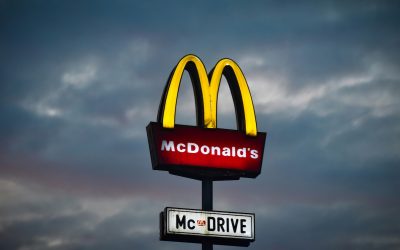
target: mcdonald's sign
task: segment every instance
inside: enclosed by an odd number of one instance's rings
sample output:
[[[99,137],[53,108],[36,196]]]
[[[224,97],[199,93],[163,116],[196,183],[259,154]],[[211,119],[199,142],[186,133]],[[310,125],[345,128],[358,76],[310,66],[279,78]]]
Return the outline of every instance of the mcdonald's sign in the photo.
[[[147,127],[147,132],[153,169],[168,171],[172,174],[198,179],[222,180],[237,179],[241,177],[249,177],[254,178],[260,174],[263,157],[266,133],[257,131],[256,117],[251,95],[245,78],[239,66],[232,59],[221,59],[208,74],[202,61],[194,55],[186,55],[178,63],[171,73],[163,93],[158,113],[157,122],[151,122]],[[175,115],[177,99],[182,76],[185,70],[189,73],[195,96],[197,126],[175,125]],[[237,130],[217,128],[217,102],[220,83],[223,74],[226,79],[233,98],[236,114]]]

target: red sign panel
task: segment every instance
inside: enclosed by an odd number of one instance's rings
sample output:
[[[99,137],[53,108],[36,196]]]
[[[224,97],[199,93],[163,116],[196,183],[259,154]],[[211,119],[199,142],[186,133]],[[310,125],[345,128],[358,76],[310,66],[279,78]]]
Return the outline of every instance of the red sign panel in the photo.
[[[209,129],[191,126],[177,125],[172,129],[163,128],[160,123],[151,122],[147,127],[147,131],[150,148],[153,169],[160,170],[166,170],[173,174],[199,179],[211,178],[212,179],[237,179],[241,177],[250,177],[254,178],[260,174],[263,157],[266,133],[258,132],[256,136],[248,136],[244,133],[236,130],[220,129]]]

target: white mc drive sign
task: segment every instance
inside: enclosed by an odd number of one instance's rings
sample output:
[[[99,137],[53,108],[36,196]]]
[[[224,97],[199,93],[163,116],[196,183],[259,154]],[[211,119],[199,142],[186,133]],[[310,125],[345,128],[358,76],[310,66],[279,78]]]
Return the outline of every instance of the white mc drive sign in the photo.
[[[244,213],[223,212],[209,211],[175,208],[165,208],[165,217],[166,221],[164,230],[167,235],[203,236],[208,237],[227,238],[254,241],[255,237],[255,231],[254,214]]]

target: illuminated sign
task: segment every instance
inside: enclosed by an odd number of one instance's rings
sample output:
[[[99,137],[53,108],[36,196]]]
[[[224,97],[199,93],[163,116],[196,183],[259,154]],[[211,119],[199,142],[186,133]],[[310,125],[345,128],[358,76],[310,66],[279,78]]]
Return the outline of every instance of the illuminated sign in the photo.
[[[229,59],[221,59],[208,75],[204,65],[199,58],[193,55],[187,55],[181,59],[172,72],[165,88],[160,105],[157,122],[151,122],[147,127],[147,131],[153,169],[170,171],[170,173],[197,179],[237,179],[241,177],[255,177],[260,174],[263,157],[266,133],[258,132],[255,114],[251,96],[246,80],[239,66],[233,61]],[[175,125],[175,114],[178,92],[182,76],[185,70],[189,73],[195,94],[197,126]],[[217,103],[219,87],[222,75],[224,75],[229,85],[235,106],[237,126],[239,130],[217,129]]]
[[[248,136],[235,130],[221,129],[207,129],[189,126],[180,125],[176,125],[174,129],[164,129],[157,123],[150,123],[148,128],[151,132],[149,135],[153,143],[153,147],[152,162],[156,169],[167,170],[174,174],[184,170],[187,176],[196,176],[201,179],[211,176],[216,179],[219,177],[223,179],[245,177],[256,177],[260,172],[264,147],[265,137],[261,136],[253,137]]]
[[[190,209],[174,208],[167,207],[162,214],[162,220],[161,237],[163,240],[167,240],[197,242],[201,241],[204,237],[209,238],[215,243],[229,244],[229,240],[236,245],[239,241],[246,245],[255,240],[255,218],[254,214],[248,213],[221,212],[219,211],[206,211]]]

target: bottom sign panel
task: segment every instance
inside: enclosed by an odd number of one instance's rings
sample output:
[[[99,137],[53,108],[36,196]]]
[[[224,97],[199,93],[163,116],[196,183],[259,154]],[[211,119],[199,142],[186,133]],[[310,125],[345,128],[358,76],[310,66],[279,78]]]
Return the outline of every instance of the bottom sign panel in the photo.
[[[208,211],[167,207],[161,215],[161,226],[160,231],[162,240],[167,240],[191,242],[201,242],[205,239],[211,240],[214,244],[235,245],[248,246],[250,242],[255,240],[255,227],[254,214],[246,213],[223,212],[215,211]]]

